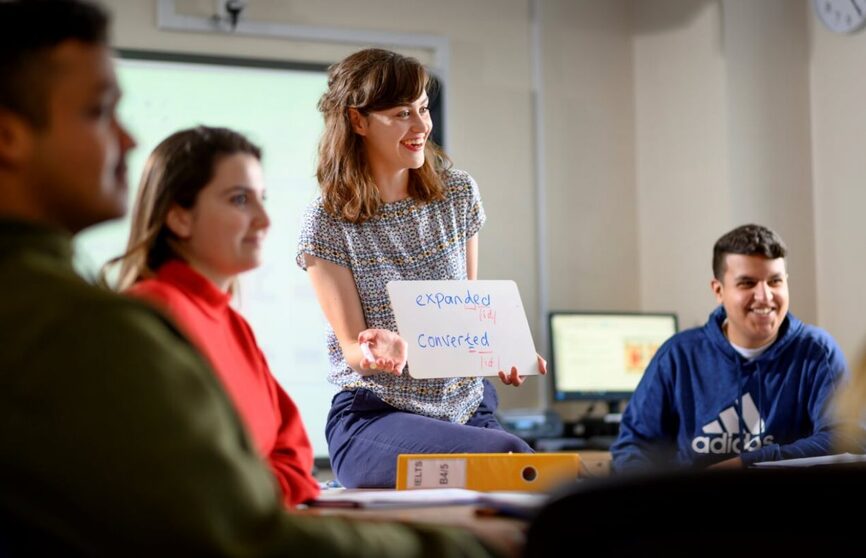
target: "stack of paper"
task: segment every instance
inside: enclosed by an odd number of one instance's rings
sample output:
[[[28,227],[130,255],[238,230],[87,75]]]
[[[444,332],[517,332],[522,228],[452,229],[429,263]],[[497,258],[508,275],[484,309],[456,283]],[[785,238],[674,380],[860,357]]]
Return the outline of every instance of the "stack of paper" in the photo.
[[[813,457],[799,458],[775,461],[756,462],[753,466],[759,468],[776,468],[799,467],[805,467],[829,465],[839,464],[862,463],[866,463],[866,455],[846,453],[841,454]]]
[[[547,502],[549,496],[545,494],[520,492],[481,492],[465,489],[447,488],[445,489],[422,489],[406,491],[384,490],[359,490],[337,489],[325,491],[315,500],[308,504],[312,507],[363,508],[368,509],[422,507],[457,505],[475,505],[515,517],[530,517]]]

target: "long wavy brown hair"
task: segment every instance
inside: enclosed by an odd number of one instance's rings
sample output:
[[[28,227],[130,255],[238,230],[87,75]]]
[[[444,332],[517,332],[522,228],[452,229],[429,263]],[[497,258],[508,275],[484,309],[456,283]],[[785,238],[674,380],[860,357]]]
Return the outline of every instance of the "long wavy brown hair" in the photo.
[[[381,49],[365,49],[350,56],[329,68],[328,89],[319,100],[318,108],[324,115],[325,128],[319,144],[317,175],[326,212],[354,223],[362,223],[375,215],[382,201],[371,174],[365,155],[362,137],[354,132],[349,115],[349,108],[357,109],[362,115],[414,102],[426,91],[431,95],[435,86],[425,68],[416,59]],[[444,198],[443,172],[451,167],[451,161],[437,145],[428,140],[425,145],[425,163],[418,169],[410,169],[408,191],[413,199],[424,203]]]
[[[189,210],[195,205],[198,194],[212,180],[217,163],[225,157],[240,153],[249,154],[261,161],[261,150],[240,133],[224,128],[200,126],[194,128],[178,131],[164,140],[155,148],[146,161],[132,215],[132,222],[126,252],[110,261],[102,268],[101,282],[110,287],[109,274],[119,266],[119,273],[113,288],[124,290],[139,280],[150,277],[166,262],[173,259],[183,259],[177,247],[175,235],[166,224],[169,211],[175,204]]]

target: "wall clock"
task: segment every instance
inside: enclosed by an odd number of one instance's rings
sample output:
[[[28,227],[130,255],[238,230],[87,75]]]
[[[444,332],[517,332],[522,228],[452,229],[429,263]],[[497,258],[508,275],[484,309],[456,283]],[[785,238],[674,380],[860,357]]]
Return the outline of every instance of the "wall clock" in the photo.
[[[850,33],[860,28],[866,21],[866,0],[813,0],[813,7],[819,20],[830,30],[839,33]]]

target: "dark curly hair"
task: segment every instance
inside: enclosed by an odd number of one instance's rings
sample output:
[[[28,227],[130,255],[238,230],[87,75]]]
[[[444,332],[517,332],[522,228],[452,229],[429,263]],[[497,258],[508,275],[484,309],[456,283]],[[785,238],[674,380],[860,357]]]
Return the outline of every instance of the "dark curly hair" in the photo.
[[[754,255],[760,256],[770,259],[784,258],[787,253],[787,248],[779,235],[770,229],[757,224],[747,224],[736,228],[719,238],[713,247],[713,258],[712,265],[714,277],[722,282],[725,270],[725,258],[727,254]]]

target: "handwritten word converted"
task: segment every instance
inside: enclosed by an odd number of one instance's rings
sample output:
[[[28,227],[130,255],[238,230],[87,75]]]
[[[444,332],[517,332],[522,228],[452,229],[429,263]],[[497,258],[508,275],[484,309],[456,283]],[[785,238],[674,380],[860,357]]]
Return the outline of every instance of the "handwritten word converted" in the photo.
[[[488,332],[485,331],[482,335],[475,335],[468,333],[464,335],[455,335],[451,334],[439,335],[429,335],[425,333],[421,333],[417,338],[417,344],[422,349],[445,348],[467,348],[472,349],[476,347],[490,347]]]

